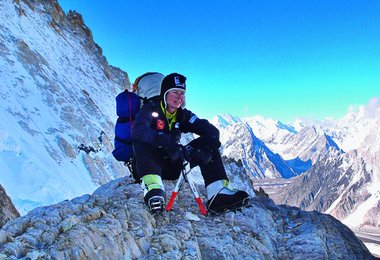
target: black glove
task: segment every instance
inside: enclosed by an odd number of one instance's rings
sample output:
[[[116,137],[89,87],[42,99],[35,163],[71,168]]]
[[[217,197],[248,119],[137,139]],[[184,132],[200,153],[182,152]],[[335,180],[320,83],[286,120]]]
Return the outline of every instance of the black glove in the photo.
[[[188,145],[190,145],[194,148],[210,150],[211,152],[220,148],[221,144],[219,140],[213,137],[203,136],[200,137],[191,141]]]
[[[163,148],[167,156],[172,162],[180,160],[183,161],[184,159],[183,146],[176,143],[177,142],[172,141],[167,145],[163,147]]]
[[[190,168],[192,168],[198,166],[202,166],[207,164],[211,161],[212,157],[212,153],[210,150],[201,148],[194,148],[189,144],[184,147],[184,159],[190,163]]]

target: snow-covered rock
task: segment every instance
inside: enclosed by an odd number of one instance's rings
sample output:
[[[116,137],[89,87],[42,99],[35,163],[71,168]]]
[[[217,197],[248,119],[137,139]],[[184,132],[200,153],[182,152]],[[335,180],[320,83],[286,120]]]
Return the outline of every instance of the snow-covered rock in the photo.
[[[261,116],[257,115],[252,117],[244,118],[244,121],[253,129],[256,136],[261,140],[268,145],[269,144],[274,144],[279,142],[286,136],[290,134],[297,134],[297,132],[293,126],[274,120],[270,118],[265,118]]]
[[[115,95],[130,84],[128,75],[120,70],[109,65],[100,48],[94,43],[91,32],[86,26],[78,13],[70,12],[66,15],[62,10],[57,1],[1,0],[0,6],[0,94],[2,101],[0,105],[0,182],[5,188],[22,215],[33,208],[92,192],[100,185],[127,174],[126,167],[115,161],[111,155],[115,116]]]
[[[340,129],[330,123],[331,128],[326,130],[331,132],[349,152],[343,153],[337,152],[333,153],[329,153],[318,159],[316,164],[304,175],[296,178],[283,192],[275,194],[271,197],[278,203],[286,203],[290,205],[298,206],[304,209],[329,213],[341,220],[352,228],[371,231],[380,227],[380,168],[379,164],[380,160],[380,136],[378,130],[380,126],[380,116],[375,116],[364,109],[367,106],[363,106],[356,114],[352,111],[345,117],[339,121],[342,128]],[[359,137],[360,141],[359,147],[356,143],[355,135]],[[363,116],[369,114],[375,117]],[[362,132],[358,129],[366,129]],[[353,144],[350,149],[349,143]],[[379,111],[377,109],[371,111]]]
[[[330,136],[315,129],[315,127],[305,127],[295,134],[289,134],[285,136],[280,140],[276,142],[272,142],[268,144],[268,147],[280,154],[284,158],[287,160],[298,158],[304,161],[311,160],[312,164],[315,164],[322,157],[326,154],[330,152],[331,149],[343,152]]]
[[[240,163],[244,167],[251,178],[288,178],[298,175],[286,163],[279,154],[274,153],[258,138],[255,135],[252,128],[245,122],[240,122],[229,126],[223,131],[221,131],[221,139],[223,144],[222,151],[223,156]]]

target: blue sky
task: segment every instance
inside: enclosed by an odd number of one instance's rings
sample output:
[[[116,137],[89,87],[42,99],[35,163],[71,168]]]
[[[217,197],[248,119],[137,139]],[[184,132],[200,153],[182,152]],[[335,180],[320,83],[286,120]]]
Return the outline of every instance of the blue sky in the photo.
[[[372,96],[380,97],[380,0],[358,1],[313,0],[303,1],[258,1],[254,0],[218,1],[203,1],[199,0],[187,1],[173,0],[169,1],[125,0],[110,1],[98,0],[58,0],[65,11],[75,10],[81,13],[87,26],[91,29],[95,42],[100,45],[109,63],[122,69],[128,73],[132,82],[138,76],[149,71],[157,71],[165,74],[176,72],[187,75],[187,107],[201,117],[211,118],[218,114],[228,113],[240,116],[260,115],[289,123],[297,117],[323,118],[331,116],[337,118],[342,117],[346,113],[349,106],[365,104]]]

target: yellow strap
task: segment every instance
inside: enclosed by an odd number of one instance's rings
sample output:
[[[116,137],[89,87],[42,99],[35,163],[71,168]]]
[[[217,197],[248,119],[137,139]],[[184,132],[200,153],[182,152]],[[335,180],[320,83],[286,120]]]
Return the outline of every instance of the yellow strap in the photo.
[[[238,191],[235,189],[230,187],[229,185],[229,181],[226,179],[224,179],[222,180],[224,188],[226,188],[231,191]]]
[[[170,113],[164,108],[163,103],[162,101],[160,102],[161,108],[166,117],[169,124],[169,130],[171,131],[173,125],[176,121],[177,114],[177,110],[172,114]]]

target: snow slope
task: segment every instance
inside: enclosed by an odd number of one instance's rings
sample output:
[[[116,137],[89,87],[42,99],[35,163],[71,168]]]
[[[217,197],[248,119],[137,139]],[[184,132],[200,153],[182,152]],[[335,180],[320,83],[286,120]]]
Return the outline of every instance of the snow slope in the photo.
[[[56,1],[38,2],[3,0],[0,3],[0,95],[2,99],[0,106],[0,181],[21,213],[37,206],[50,204],[91,192],[102,183],[125,174],[125,170],[120,164],[115,162],[111,155],[114,114],[114,97],[124,86],[114,76],[119,70],[109,67],[98,46],[93,43],[91,35],[78,14],[65,15]],[[92,148],[94,152],[87,153],[77,148],[81,146]],[[129,82],[126,73],[124,81]]]

